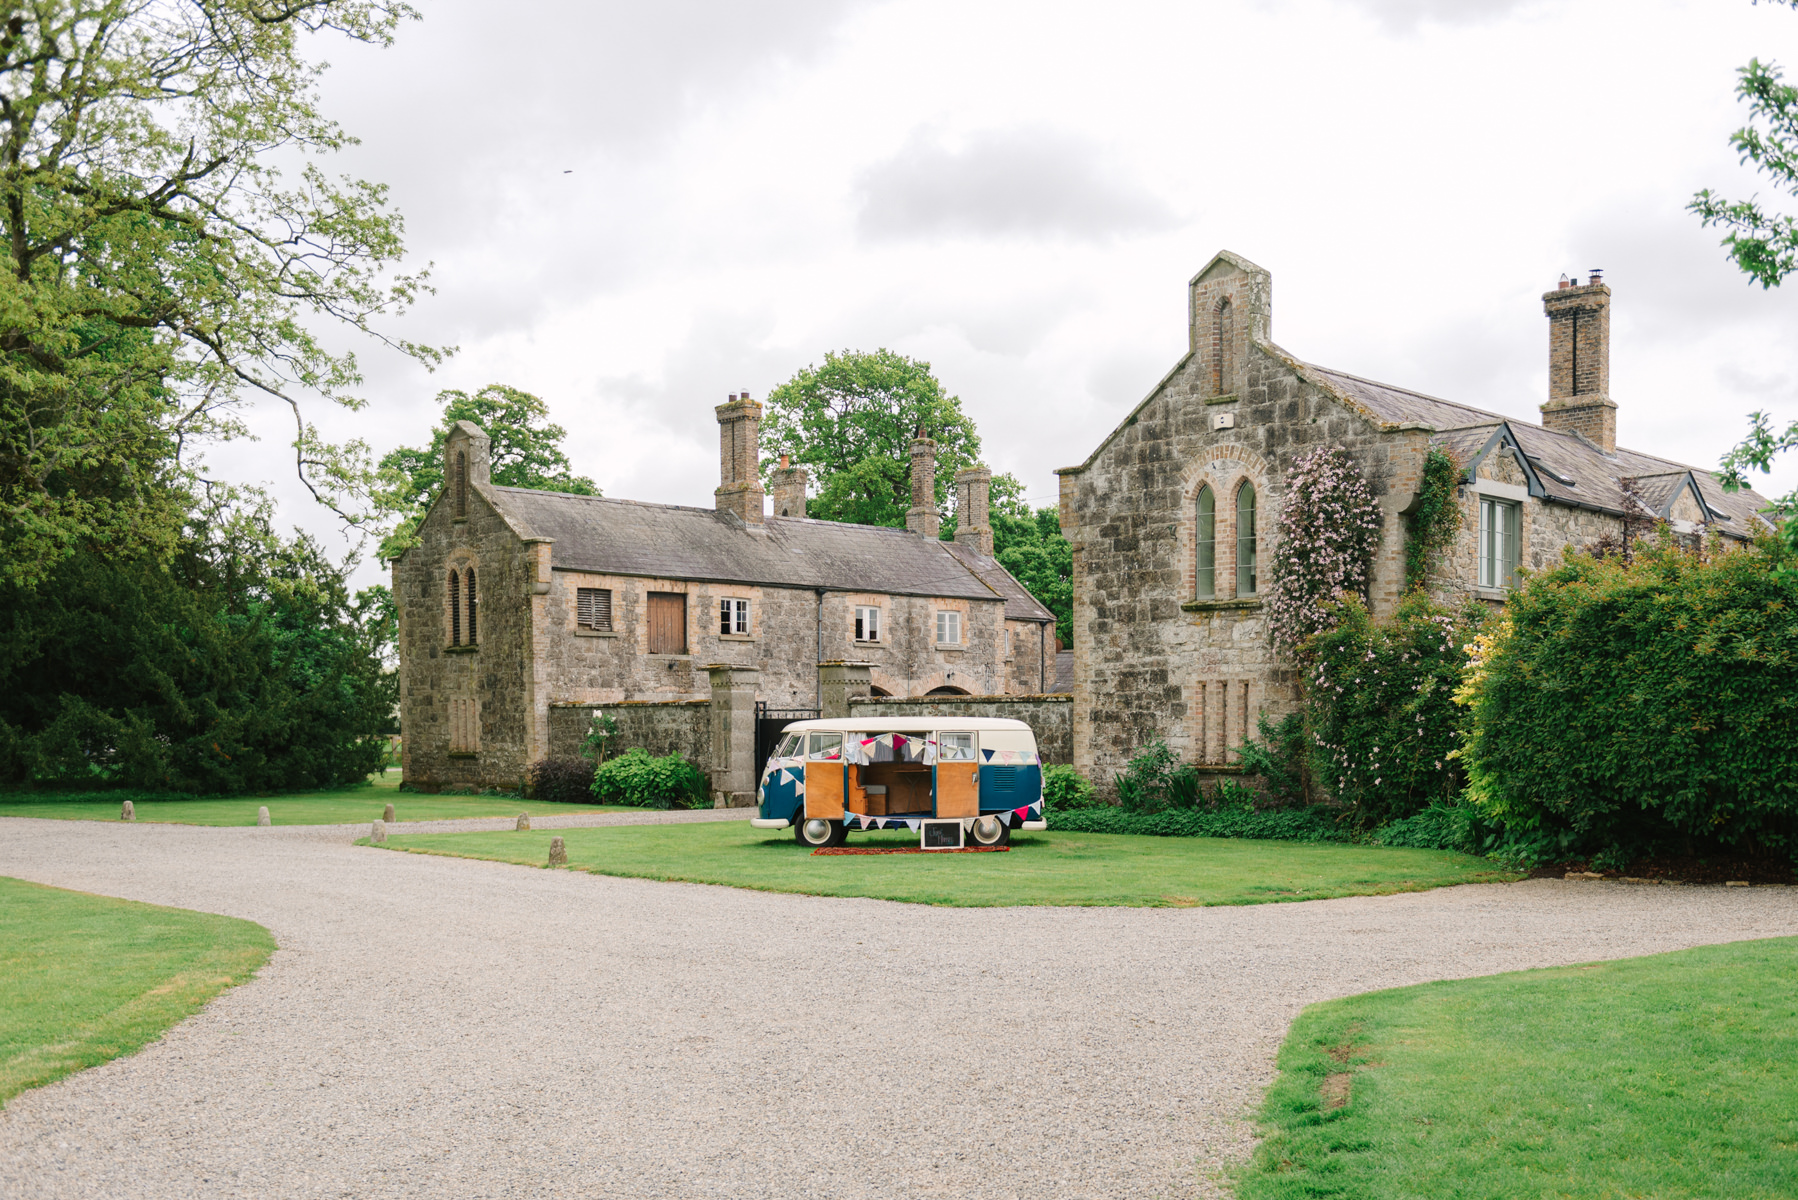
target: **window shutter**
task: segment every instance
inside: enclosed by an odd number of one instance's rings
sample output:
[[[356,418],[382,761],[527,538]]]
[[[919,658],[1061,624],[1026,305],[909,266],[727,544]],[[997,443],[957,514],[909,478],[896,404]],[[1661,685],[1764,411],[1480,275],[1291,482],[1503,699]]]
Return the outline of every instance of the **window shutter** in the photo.
[[[601,631],[610,631],[612,627],[612,593],[610,589],[581,588],[577,590],[577,623],[580,627]]]

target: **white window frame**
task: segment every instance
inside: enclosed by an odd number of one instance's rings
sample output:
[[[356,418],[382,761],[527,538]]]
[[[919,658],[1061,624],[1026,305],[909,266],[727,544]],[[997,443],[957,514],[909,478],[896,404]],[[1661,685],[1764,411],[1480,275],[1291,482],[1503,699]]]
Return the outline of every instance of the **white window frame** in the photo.
[[[1498,591],[1509,590],[1515,586],[1520,556],[1522,503],[1518,500],[1481,493],[1479,497],[1478,551],[1478,587]]]
[[[940,646],[962,646],[962,614],[956,610],[938,610],[935,615],[936,644]]]
[[[747,636],[750,632],[750,603],[748,599],[738,598],[720,598],[720,636]]]
[[[854,641],[875,643],[881,641],[881,610],[879,606],[857,605],[854,611]]]

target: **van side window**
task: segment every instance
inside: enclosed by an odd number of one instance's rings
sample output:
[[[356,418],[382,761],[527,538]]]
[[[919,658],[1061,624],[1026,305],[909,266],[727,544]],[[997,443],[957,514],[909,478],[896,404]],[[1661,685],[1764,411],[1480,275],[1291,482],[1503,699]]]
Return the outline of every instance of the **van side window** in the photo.
[[[975,735],[971,733],[940,733],[938,736],[939,762],[974,761],[976,757],[975,748]]]
[[[810,733],[809,738],[809,749],[807,757],[814,760],[840,761],[842,756],[842,735],[838,733]]]
[[[775,753],[775,757],[788,758],[800,754],[803,745],[804,735],[797,733],[784,735]]]

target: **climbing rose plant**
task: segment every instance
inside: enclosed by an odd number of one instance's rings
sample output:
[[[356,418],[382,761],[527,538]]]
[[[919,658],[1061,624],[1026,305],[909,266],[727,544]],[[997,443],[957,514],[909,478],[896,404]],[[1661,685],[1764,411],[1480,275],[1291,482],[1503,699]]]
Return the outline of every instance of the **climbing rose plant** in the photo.
[[[1333,621],[1324,605],[1343,594],[1364,595],[1378,538],[1381,516],[1369,485],[1351,458],[1339,448],[1322,448],[1300,457],[1288,474],[1270,572],[1269,624],[1274,645],[1293,651]]]

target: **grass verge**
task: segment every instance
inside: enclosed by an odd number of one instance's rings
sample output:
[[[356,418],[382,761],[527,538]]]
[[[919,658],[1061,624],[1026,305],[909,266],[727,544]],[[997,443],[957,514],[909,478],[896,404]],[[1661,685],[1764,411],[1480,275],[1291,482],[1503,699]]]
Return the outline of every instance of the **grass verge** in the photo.
[[[1475,1200],[1545,1197],[1770,1200],[1798,1195],[1798,951],[1798,938],[1728,944],[1642,958],[1409,987],[1313,1005],[1301,1014],[1285,1042],[1262,1116],[1268,1136],[1238,1181],[1237,1200],[1446,1197]]]
[[[137,1050],[228,988],[251,978],[276,948],[265,928],[245,920],[113,899],[0,877],[0,1106],[18,1093]]]
[[[274,825],[306,825],[368,822],[381,818],[386,804],[395,804],[397,820],[411,821],[513,816],[524,810],[533,814],[642,811],[637,809],[583,804],[557,804],[500,796],[437,795],[399,791],[397,771],[391,778],[335,791],[208,799],[146,799],[139,796],[92,794],[73,799],[54,796],[0,798],[0,816],[118,821],[122,799],[133,798],[137,821],[212,826],[256,826],[259,807],[268,806]]]
[[[869,856],[814,856],[788,833],[753,830],[744,821],[683,825],[654,825],[480,834],[419,834],[388,838],[392,849],[545,865],[551,836],[563,837],[571,868],[606,874],[828,896],[851,896],[953,906],[1040,905],[1193,906],[1303,900],[1419,890],[1460,883],[1506,881],[1521,877],[1481,859],[1439,851],[1225,839],[1049,833],[1015,835],[1009,854]],[[916,834],[897,832],[852,835],[851,846],[916,845]]]

